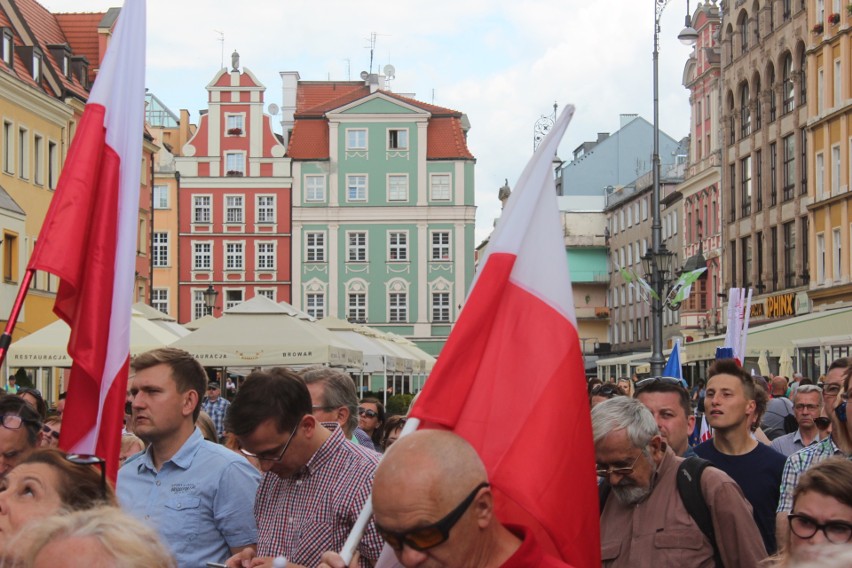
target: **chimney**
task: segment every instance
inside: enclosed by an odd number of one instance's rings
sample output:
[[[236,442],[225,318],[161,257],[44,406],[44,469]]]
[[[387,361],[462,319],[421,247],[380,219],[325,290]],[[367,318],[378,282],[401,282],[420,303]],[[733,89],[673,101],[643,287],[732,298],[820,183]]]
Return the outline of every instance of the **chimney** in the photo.
[[[293,129],[294,125],[294,116],[296,109],[298,82],[301,75],[296,71],[279,72],[282,79],[282,100],[281,117],[282,131],[285,139],[284,146],[287,147],[289,143],[289,136]]]

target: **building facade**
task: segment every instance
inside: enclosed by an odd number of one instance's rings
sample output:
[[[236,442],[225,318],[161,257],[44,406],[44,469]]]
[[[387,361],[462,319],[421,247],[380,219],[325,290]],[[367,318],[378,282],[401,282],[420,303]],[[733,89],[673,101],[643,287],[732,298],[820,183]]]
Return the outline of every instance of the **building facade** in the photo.
[[[257,295],[263,295],[275,301],[290,301],[291,259],[290,251],[291,229],[290,217],[291,187],[290,164],[283,141],[273,132],[271,117],[264,113],[264,87],[248,68],[239,69],[239,56],[235,55],[233,69],[222,68],[207,86],[209,108],[201,115],[197,129],[173,161],[180,180],[176,180],[178,230],[176,259],[178,270],[177,309],[174,315],[181,324],[207,314],[203,293],[210,287],[218,294],[212,314],[218,316],[223,311]]]
[[[293,165],[293,305],[316,317],[335,316],[406,336],[432,355],[438,355],[458,314],[474,274],[474,158],[466,146],[467,118],[461,113],[393,93],[384,88],[382,76],[370,75],[362,82],[300,81],[297,72],[283,72],[283,129],[289,139],[288,153]]]

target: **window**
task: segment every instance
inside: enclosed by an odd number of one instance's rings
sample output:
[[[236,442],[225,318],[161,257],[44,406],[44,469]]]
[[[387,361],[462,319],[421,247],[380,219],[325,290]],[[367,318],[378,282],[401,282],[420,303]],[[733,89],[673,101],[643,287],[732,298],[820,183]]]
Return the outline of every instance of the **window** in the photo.
[[[226,219],[226,223],[235,224],[243,223],[244,215],[243,216],[244,203],[244,199],[242,195],[229,195],[225,197]]]
[[[347,201],[366,201],[367,197],[367,176],[363,174],[346,176],[347,188]]]
[[[762,293],[764,288],[763,283],[764,257],[764,243],[763,232],[758,232],[755,236],[755,247],[757,254],[757,275],[758,293]],[[706,302],[704,302],[705,306],[701,308],[706,310]]]
[[[409,150],[408,129],[388,129],[388,149],[393,150]]]
[[[749,288],[751,284],[752,268],[752,254],[751,237],[745,237],[741,239],[741,247],[742,253],[741,257],[742,261],[742,280],[744,288]]]
[[[256,242],[256,270],[275,270],[275,242]]]
[[[241,152],[225,152],[226,171],[226,175],[239,177],[245,175],[245,155]]]
[[[11,29],[7,28],[2,28],[2,58],[6,65],[10,67],[13,65],[13,58],[14,42]]]
[[[195,242],[193,249],[193,266],[195,270],[211,270],[212,266],[212,244],[208,242]]]
[[[432,292],[432,321],[436,323],[450,323],[450,292]]]
[[[388,261],[408,261],[408,245],[407,241],[408,233],[406,232],[392,231],[388,233]]]
[[[840,173],[840,146],[836,145],[831,148],[831,187],[832,195],[836,195],[839,191]]]
[[[366,323],[367,319],[366,304],[366,293],[363,291],[356,291],[354,292],[349,292],[347,296],[348,307],[347,308],[347,318],[350,322],[357,323]]]
[[[407,313],[407,292],[397,292],[390,292],[388,299],[388,318],[390,323],[402,323],[406,322],[408,318]]]
[[[36,83],[40,83],[42,76],[42,72],[43,56],[38,48],[33,48],[32,61],[32,78]]]
[[[204,294],[203,290],[193,290],[193,315],[194,319],[198,319],[208,314],[208,309],[206,306],[204,299]]]
[[[367,262],[367,233],[359,231],[360,232],[347,232],[347,239],[348,243],[347,248],[347,262]]]
[[[273,301],[276,301],[275,295],[276,291],[274,288],[255,288],[255,295],[259,297],[265,297]]]
[[[825,276],[826,260],[825,251],[826,253],[825,244],[825,236],[822,232],[816,235],[816,250],[817,272],[817,284],[825,284]]]
[[[840,106],[842,102],[841,95],[842,82],[841,65],[841,59],[834,59],[833,86],[833,100],[832,107],[836,107]]]
[[[825,188],[824,183],[824,156],[822,152],[815,154],[815,185],[816,195],[818,199],[824,197],[824,192]]]
[[[785,276],[785,288],[792,288],[795,284],[795,266],[796,244],[796,233],[795,222],[790,222],[783,225],[784,252],[785,256],[784,260]]]
[[[154,209],[169,209],[169,193],[167,185],[154,185],[153,190]]]
[[[802,244],[802,275],[804,284],[808,284],[809,280],[809,272],[810,268],[809,263],[809,224],[807,215],[801,217],[801,232],[803,241]]]
[[[451,259],[450,252],[450,231],[436,231],[432,233],[431,254],[431,260],[436,261],[448,261]]]
[[[13,133],[13,123],[4,120],[3,129],[3,170],[7,173],[14,173],[14,148],[12,131]]]
[[[792,57],[788,52],[783,61],[783,73],[782,77],[783,87],[783,113],[787,113],[793,110],[794,106],[794,85],[793,78]]]
[[[3,278],[5,283],[13,283],[17,282],[18,274],[18,255],[17,236],[4,232],[2,241],[3,253]]]
[[[822,67],[817,70],[817,110],[818,114],[822,114],[824,107],[824,71]]]
[[[736,219],[736,165],[734,164],[729,164],[729,179],[730,205],[729,216],[730,222],[734,222]]]
[[[326,177],[323,175],[305,175],[305,200],[309,202],[324,202],[326,199],[325,193],[326,189]]]
[[[762,163],[762,150],[756,150],[755,155],[756,177],[756,184],[755,188],[756,192],[756,207],[757,211],[761,211],[763,207],[763,186]],[[705,206],[705,219],[706,217],[706,204]]]
[[[780,265],[778,253],[778,231],[777,227],[772,227],[771,230],[770,253],[771,265],[771,277],[772,275],[771,286],[773,291],[777,289],[779,278],[779,273],[778,269]]]
[[[769,87],[768,91],[769,109],[769,121],[770,123],[775,121],[777,116],[777,98],[775,90],[775,85],[774,72],[770,67],[769,74]]]
[[[226,114],[226,131],[228,136],[238,136],[243,134],[244,130],[244,114]]]
[[[244,301],[244,297],[243,290],[239,289],[235,290],[225,290],[225,308],[226,310],[236,306]]]
[[[58,180],[59,166],[57,146],[56,142],[48,141],[48,184],[50,189],[55,189]]]
[[[729,256],[730,260],[730,272],[732,280],[732,287],[736,287],[737,281],[737,241],[733,240],[729,242],[728,251],[730,252]]]
[[[322,292],[310,292],[306,294],[306,313],[311,316],[317,319],[321,319],[325,317],[325,294]]]
[[[309,262],[325,262],[325,233],[321,232],[306,232],[306,260]]]
[[[777,203],[777,197],[778,193],[777,188],[777,182],[778,178],[777,173],[777,144],[773,141],[769,147],[770,169],[770,177],[769,181],[770,187],[770,206],[775,206]]]
[[[801,175],[800,194],[807,194],[807,176],[808,170],[807,165],[808,161],[807,156],[807,135],[806,128],[800,128],[800,137],[801,159],[800,163]]]
[[[366,150],[368,146],[367,143],[367,129],[346,129],[346,150]]]
[[[36,134],[34,137],[33,151],[34,167],[34,183],[38,185],[44,185],[44,141],[42,137]]]
[[[211,223],[212,211],[212,197],[208,195],[197,195],[193,197],[193,215],[194,223]]]
[[[805,50],[802,50],[800,60],[799,70],[800,90],[799,105],[805,105],[807,101],[807,82],[806,71],[807,69],[806,54]]]
[[[166,288],[154,288],[152,291],[151,306],[163,313],[168,314],[169,304],[169,290]]]
[[[405,174],[389,174],[387,179],[388,187],[388,201],[408,201],[408,176]]]
[[[167,232],[153,232],[152,237],[153,241],[152,245],[153,267],[169,267],[169,240]]]
[[[793,198],[795,185],[795,158],[794,135],[791,134],[783,138],[784,163],[783,161],[784,176],[783,196],[784,202]]]
[[[741,168],[741,217],[749,216],[751,212],[752,191],[751,174],[751,157],[749,156],[740,160]]]
[[[29,143],[28,130],[24,128],[19,128],[18,133],[18,172],[20,177],[27,180],[29,177],[29,162],[30,158],[29,153]]]
[[[256,219],[257,223],[274,223],[276,219],[275,210],[276,203],[275,201],[276,197],[273,195],[258,195],[256,199],[256,210],[257,208]]]
[[[749,93],[749,89],[747,83],[742,83],[740,100],[741,110],[741,138],[747,137],[751,132],[751,115]]]
[[[841,233],[840,228],[835,228],[832,232],[833,262],[833,273],[835,282],[840,282],[842,273],[842,250]]]
[[[441,201],[447,201],[451,199],[450,186],[450,174],[432,174],[430,177],[430,195],[432,200]]]

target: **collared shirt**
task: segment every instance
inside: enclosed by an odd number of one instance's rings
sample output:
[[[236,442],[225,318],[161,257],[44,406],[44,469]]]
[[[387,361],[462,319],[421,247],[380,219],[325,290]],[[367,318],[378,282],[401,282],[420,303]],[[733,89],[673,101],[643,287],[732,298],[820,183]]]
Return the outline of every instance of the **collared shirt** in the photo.
[[[210,416],[214,424],[217,433],[219,437],[222,437],[224,433],[224,425],[226,412],[230,404],[230,402],[223,397],[219,396],[216,401],[210,401],[209,399],[205,399],[202,405],[203,410]]]
[[[793,492],[802,474],[812,466],[826,460],[835,455],[845,455],[833,442],[832,437],[829,436],[820,442],[809,446],[789,456],[786,461],[783,472],[780,490],[780,499],[777,509],[778,513],[791,513],[793,502]]]
[[[803,442],[800,430],[797,429],[796,431],[777,438],[771,442],[770,447],[788,457],[793,454],[806,447]],[[813,445],[819,443],[819,437],[816,435],[809,445]]]
[[[352,441],[357,444],[365,448],[375,451],[377,451],[369,435],[364,431],[360,428],[356,428],[353,432],[353,436]]]
[[[257,531],[252,511],[261,474],[245,459],[232,451],[204,439],[197,427],[177,453],[157,471],[153,463],[151,448],[130,458],[118,472],[117,495],[122,509],[156,528],[181,567],[202,567],[208,562],[225,562],[231,555],[230,549],[257,543]]]
[[[678,566],[694,568],[708,568],[715,565],[712,545],[688,512],[678,494],[676,483],[677,470],[683,459],[676,456],[669,447],[658,467],[651,493],[645,500],[635,505],[624,505],[612,490],[606,501],[601,516],[602,567],[607,568],[644,568]],[[715,537],[724,566],[748,568],[757,567],[766,554],[764,545],[752,515],[750,506],[737,483],[717,467],[708,467],[702,473],[700,486],[716,530]]]
[[[287,478],[282,478],[270,471],[265,473],[259,487],[255,504],[255,516],[258,528],[258,557],[286,556],[291,562],[308,566],[317,566],[324,551],[341,549],[365,502],[370,496],[374,474],[380,455],[362,448],[347,441],[341,428],[334,428],[331,435],[314,454],[300,471]],[[359,546],[362,566],[368,566],[379,557],[383,544],[371,520]]]

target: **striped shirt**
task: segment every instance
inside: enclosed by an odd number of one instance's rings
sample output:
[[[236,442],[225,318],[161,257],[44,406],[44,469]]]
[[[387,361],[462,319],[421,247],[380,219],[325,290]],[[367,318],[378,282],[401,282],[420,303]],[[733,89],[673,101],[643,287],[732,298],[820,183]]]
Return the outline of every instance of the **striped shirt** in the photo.
[[[285,556],[293,563],[309,566],[317,565],[323,552],[340,550],[371,492],[374,473],[380,456],[347,441],[340,428],[335,428],[332,434],[299,472],[287,478],[282,478],[272,472],[267,472],[262,479],[255,502],[255,517],[258,528],[258,542],[257,555],[261,557]],[[361,566],[371,566],[378,558],[384,545],[371,521],[358,547],[361,554]]]
[[[829,436],[817,444],[813,444],[791,455],[787,459],[783,470],[779,503],[777,509],[778,513],[791,512],[793,503],[793,492],[802,474],[812,466],[826,460],[835,455],[844,455]]]

